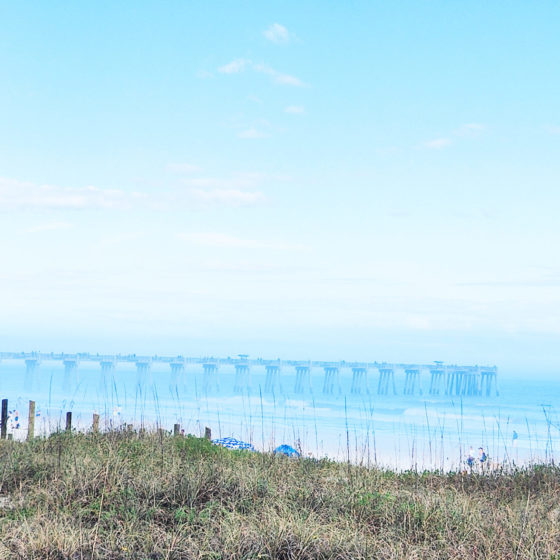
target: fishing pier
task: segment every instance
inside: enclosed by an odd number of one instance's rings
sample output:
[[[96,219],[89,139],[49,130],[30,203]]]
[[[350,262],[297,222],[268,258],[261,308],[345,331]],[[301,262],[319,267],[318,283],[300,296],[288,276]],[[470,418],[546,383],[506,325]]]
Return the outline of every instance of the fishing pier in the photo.
[[[376,362],[338,362],[254,359],[244,355],[232,358],[169,356],[142,356],[134,354],[105,355],[86,353],[67,354],[61,353],[21,352],[0,352],[0,360],[19,360],[25,364],[26,375],[30,376],[38,371],[42,362],[58,362],[63,364],[66,376],[75,375],[81,363],[97,363],[103,373],[112,374],[121,364],[134,364],[140,377],[147,375],[155,364],[168,364],[173,377],[186,376],[196,368],[202,368],[203,384],[206,390],[211,390],[217,386],[220,368],[233,367],[235,371],[234,391],[239,392],[251,387],[251,371],[259,371],[265,374],[264,392],[274,392],[284,377],[295,374],[293,393],[303,393],[311,390],[311,376],[323,375],[322,390],[324,394],[341,393],[341,372],[351,376],[351,394],[362,394],[395,395],[468,396],[489,396],[498,395],[497,366],[473,366],[453,365],[436,362],[429,364],[415,364]]]

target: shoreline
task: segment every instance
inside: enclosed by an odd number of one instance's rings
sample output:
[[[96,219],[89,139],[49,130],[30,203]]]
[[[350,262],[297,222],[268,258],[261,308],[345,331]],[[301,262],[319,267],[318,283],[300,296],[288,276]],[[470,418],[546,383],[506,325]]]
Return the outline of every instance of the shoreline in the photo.
[[[288,441],[268,438],[264,443],[257,438],[249,438],[248,442],[253,446],[256,453],[270,454],[278,445],[287,444],[296,448],[304,459],[333,461],[338,463],[371,469],[380,469],[397,473],[410,472],[428,472],[441,474],[472,471],[481,473],[511,472],[536,466],[555,466],[554,457],[532,456],[520,461],[507,454],[499,461],[490,455],[484,466],[480,469],[478,460],[475,456],[475,468],[471,469],[467,463],[468,448],[463,449],[463,460],[454,462],[447,457],[444,461],[407,460],[404,454],[399,462],[389,459],[390,451],[377,446],[367,454],[356,450],[358,446],[345,448],[331,448],[331,453],[317,454],[302,445],[301,440]],[[91,418],[97,416],[97,429],[80,417],[71,416],[71,425],[70,430],[65,422],[69,419],[63,414],[59,414],[58,420],[42,416],[40,424],[35,422],[34,439],[48,439],[52,436],[69,432],[76,435],[87,435],[95,432],[101,435],[119,434],[125,432],[137,435],[160,432],[166,436],[176,436],[202,438],[206,430],[210,430],[212,440],[224,437],[239,437],[235,432],[217,432],[211,427],[198,422],[196,432],[186,430],[181,424],[165,425],[157,421],[149,421],[138,423],[124,421],[116,422],[111,418],[93,413]],[[16,442],[25,442],[28,438],[28,424],[22,420],[19,429],[7,429],[7,438]]]

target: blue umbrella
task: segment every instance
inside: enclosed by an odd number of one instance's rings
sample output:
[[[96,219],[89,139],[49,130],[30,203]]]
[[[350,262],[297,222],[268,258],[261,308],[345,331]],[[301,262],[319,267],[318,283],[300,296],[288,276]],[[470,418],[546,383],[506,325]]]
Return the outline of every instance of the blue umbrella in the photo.
[[[300,457],[300,453],[295,449],[289,445],[283,444],[278,447],[274,450],[274,454],[282,454],[291,457]]]
[[[212,443],[225,447],[229,449],[241,449],[253,451],[255,450],[252,444],[238,440],[232,437],[223,438],[212,440]]]

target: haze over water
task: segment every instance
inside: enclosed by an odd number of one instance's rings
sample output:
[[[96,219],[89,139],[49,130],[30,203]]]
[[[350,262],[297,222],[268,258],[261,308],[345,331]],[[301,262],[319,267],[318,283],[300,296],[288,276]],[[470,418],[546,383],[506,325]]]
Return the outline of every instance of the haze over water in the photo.
[[[469,448],[484,447],[493,462],[509,465],[553,460],[560,449],[560,425],[557,408],[560,381],[529,376],[521,377],[501,373],[499,377],[499,396],[427,396],[428,374],[424,373],[423,395],[402,395],[404,373],[396,371],[397,395],[376,395],[377,373],[370,372],[369,394],[351,395],[351,372],[341,369],[340,388],[331,396],[322,392],[323,371],[313,371],[311,389],[301,394],[294,393],[295,374],[288,367],[282,371],[280,384],[273,393],[265,393],[265,367],[252,367],[251,384],[240,393],[234,391],[234,366],[221,366],[216,385],[204,389],[202,366],[188,365],[184,373],[172,374],[167,364],[153,364],[150,372],[139,375],[134,364],[119,364],[113,373],[103,374],[97,364],[82,362],[76,372],[67,375],[61,363],[45,361],[35,373],[26,375],[23,360],[6,360],[0,366],[1,380],[0,393],[10,399],[10,410],[18,409],[21,420],[20,430],[11,428],[17,438],[25,435],[28,399],[36,400],[39,415],[37,425],[42,434],[64,426],[65,411],[73,411],[75,425],[81,429],[89,429],[93,412],[101,413],[103,427],[121,427],[127,423],[170,429],[178,422],[187,433],[202,434],[205,426],[212,427],[213,437],[232,436],[252,443],[257,449],[268,450],[281,443],[297,446],[307,455],[402,468],[464,468]]]

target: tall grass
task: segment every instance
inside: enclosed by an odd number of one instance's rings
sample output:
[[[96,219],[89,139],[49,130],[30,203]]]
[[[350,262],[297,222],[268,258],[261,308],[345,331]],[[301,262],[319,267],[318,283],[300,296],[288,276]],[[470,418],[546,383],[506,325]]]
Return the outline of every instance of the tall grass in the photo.
[[[335,558],[340,559],[391,558],[557,558],[560,553],[560,469],[551,465],[478,473],[395,472],[323,460],[294,460],[269,454],[228,451],[196,437],[175,437],[159,432],[150,433],[115,430],[102,434],[60,433],[26,442],[0,441],[0,513],[0,559],[134,559]]]

